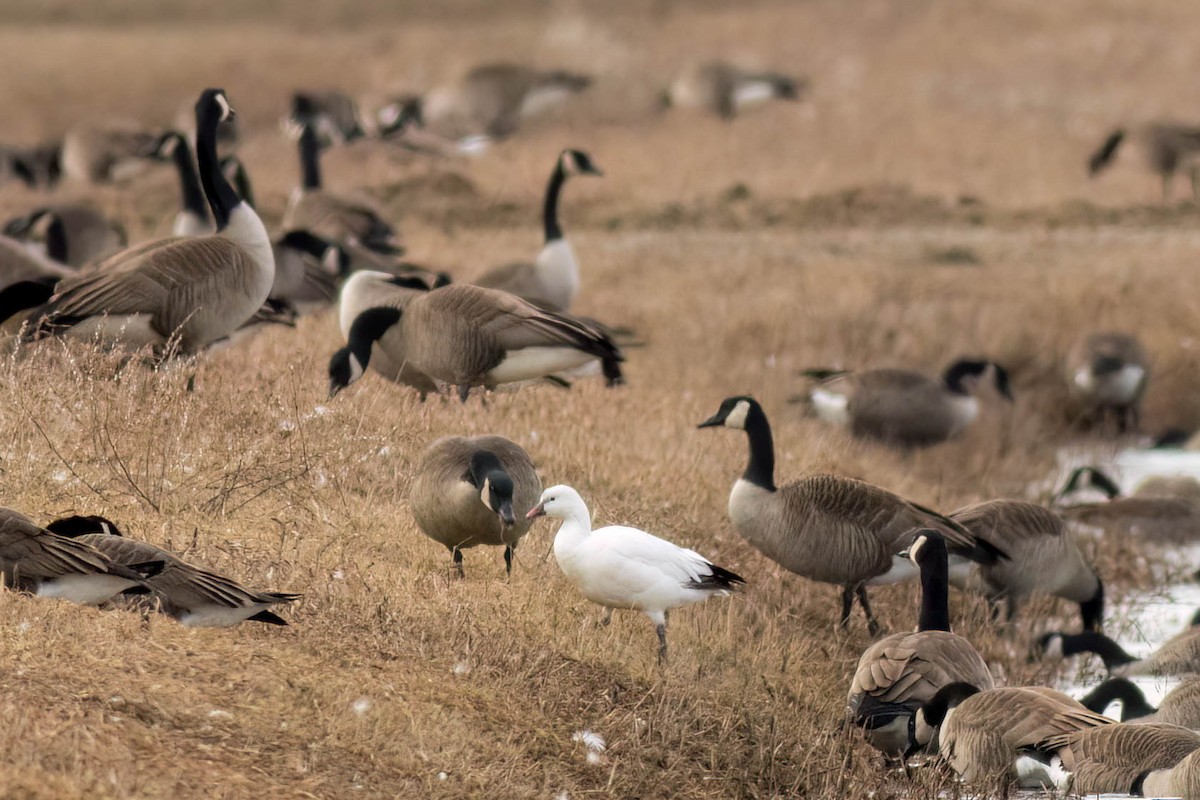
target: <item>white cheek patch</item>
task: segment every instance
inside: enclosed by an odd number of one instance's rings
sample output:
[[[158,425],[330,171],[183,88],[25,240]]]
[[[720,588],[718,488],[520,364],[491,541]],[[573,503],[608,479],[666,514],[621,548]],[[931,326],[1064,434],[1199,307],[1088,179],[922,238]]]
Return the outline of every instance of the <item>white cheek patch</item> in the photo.
[[[919,536],[909,549],[909,557],[911,561],[919,566],[918,554],[927,541],[925,536]]]
[[[111,535],[112,533],[111,529],[108,523],[104,522],[100,522],[101,532],[107,535]]]
[[[231,107],[223,94],[218,94],[214,97],[221,109],[220,121],[224,121],[229,118],[232,111]]]
[[[335,246],[331,246],[326,250],[321,262],[323,267],[330,276],[337,276],[340,272],[340,252],[339,248]]]
[[[577,160],[573,151],[567,151],[563,153],[562,160],[564,171],[568,174],[578,174],[580,170]]]
[[[490,502],[490,480],[485,477],[481,491],[480,497],[483,504],[486,507],[490,510],[495,511]]]
[[[401,107],[399,103],[392,103],[379,110],[376,117],[383,126],[393,126],[400,118],[402,111]]]
[[[742,430],[744,430],[746,421],[750,408],[750,404],[744,400],[738,402],[727,416],[724,423],[726,427]]]
[[[349,358],[351,370],[349,383],[352,383],[358,380],[364,373],[364,368],[356,356],[352,353]]]

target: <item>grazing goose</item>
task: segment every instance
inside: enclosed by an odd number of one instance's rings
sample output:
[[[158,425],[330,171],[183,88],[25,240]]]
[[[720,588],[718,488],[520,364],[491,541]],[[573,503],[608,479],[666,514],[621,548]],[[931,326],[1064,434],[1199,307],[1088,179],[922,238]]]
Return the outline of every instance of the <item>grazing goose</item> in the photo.
[[[519,445],[501,436],[457,437],[438,438],[426,451],[413,479],[410,495],[410,503],[417,525],[426,536],[450,549],[459,576],[463,575],[462,550],[479,545],[503,546],[506,571],[511,575],[513,551],[533,523],[524,516],[538,501],[542,485],[531,459]]]
[[[471,387],[482,386],[490,390],[504,384],[533,380],[575,368],[597,358],[614,366],[624,358],[609,336],[570,316],[543,311],[511,294],[469,285],[451,285],[413,296],[403,310],[392,306],[369,308],[357,317],[351,327],[346,346],[333,355],[329,367],[331,394],[335,394],[361,376],[370,362],[372,346],[378,343],[395,364],[410,362],[418,370],[444,385],[457,387],[460,398],[465,401]]]
[[[474,66],[459,82],[431,90],[422,97],[406,96],[384,106],[378,113],[380,132],[386,135],[409,119],[439,134],[457,139],[479,135],[500,139],[515,133],[522,121],[536,116],[591,86],[591,77],[559,70],[543,71],[521,65],[501,63]]]
[[[487,271],[473,282],[477,285],[506,291],[550,311],[567,312],[580,288],[578,265],[570,244],[565,237],[559,222],[559,197],[567,178],[573,175],[603,175],[586,153],[578,150],[566,149],[559,155],[547,187],[543,210],[544,246],[533,263],[513,263]]]
[[[1169,769],[1154,769],[1142,774],[1132,787],[1131,794],[1144,797],[1178,797],[1184,800],[1200,800],[1200,747]]]
[[[162,134],[154,155],[164,161],[170,160],[176,169],[181,189],[181,207],[175,218],[172,229],[173,236],[203,236],[213,232],[214,226],[210,218],[207,200],[196,170],[191,148],[184,134],[172,130]]]
[[[382,218],[378,211],[363,199],[346,197],[323,190],[319,164],[320,143],[313,125],[307,124],[301,127],[299,144],[302,172],[302,184],[292,193],[282,223],[284,230],[304,229],[329,240],[349,246],[361,246],[374,251],[390,255],[399,255],[404,252],[393,226]]]
[[[0,509],[0,574],[6,587],[32,593],[37,596],[67,599],[80,604],[98,605],[127,590],[138,589],[145,590],[145,580],[161,571],[165,565],[161,558],[149,558],[126,564],[113,559],[89,545],[51,532],[38,526],[22,514],[8,509]]]
[[[921,747],[937,752],[967,784],[990,787],[1005,787],[1014,779],[1020,788],[1037,788],[1061,784],[1065,777],[1060,771],[1024,754],[1052,736],[1116,724],[1111,719],[1089,710],[1065,694],[1043,687],[1000,688],[982,691],[967,683],[953,683],[943,687],[914,714],[912,752]]]
[[[290,111],[285,123],[285,130],[293,134],[305,125],[310,124],[316,128],[316,132],[329,144],[350,141],[367,135],[357,102],[347,93],[336,90],[320,91],[298,91],[293,94]]]
[[[739,110],[749,105],[773,99],[797,100],[807,86],[806,82],[779,73],[749,71],[723,61],[710,61],[692,65],[682,72],[664,93],[662,99],[664,106],[701,109],[728,119],[735,117]]]
[[[159,138],[158,134],[130,121],[113,120],[109,121],[81,123],[68,131],[64,138],[61,154],[62,173],[71,180],[96,184],[127,180],[144,171],[153,159]]]
[[[1135,337],[1124,333],[1101,332],[1091,334],[1080,340],[1069,351],[1066,362],[1066,377],[1072,397],[1083,406],[1087,415],[1101,421],[1108,412],[1115,417],[1119,433],[1138,429],[1141,399],[1149,376],[1149,364],[1145,349]]]
[[[1102,145],[1090,156],[1088,164],[1089,176],[1093,178],[1110,165],[1123,142],[1128,139],[1135,140],[1142,150],[1148,168],[1159,175],[1162,188],[1162,202],[1169,202],[1172,180],[1177,170],[1186,169],[1191,178],[1194,199],[1200,200],[1200,187],[1196,170],[1200,154],[1200,129],[1167,122],[1156,122],[1128,131],[1118,128],[1108,135]]]
[[[985,562],[1005,557],[995,546],[976,538],[952,520],[870,484],[833,475],[813,474],[780,488],[774,484],[774,449],[769,423],[759,403],[749,396],[727,398],[714,416],[700,424],[701,428],[722,426],[746,432],[750,451],[747,469],[735,483],[729,498],[729,517],[740,534],[766,556],[790,571],[810,579],[843,587],[841,625],[846,627],[856,594],[873,635],[880,629],[870,610],[865,587],[869,584],[890,583],[916,576],[912,564],[895,556],[907,545],[916,529],[930,528],[944,536],[950,553]]]
[[[1079,700],[1083,705],[1098,713],[1102,713],[1115,701],[1121,701],[1121,722],[1147,723],[1151,722],[1177,725],[1195,730],[1200,729],[1200,677],[1193,676],[1185,678],[1165,696],[1157,709],[1147,703],[1144,694],[1138,686],[1126,678],[1109,678]]]
[[[1200,747],[1200,733],[1178,726],[1159,723],[1141,724],[1112,724],[1074,731],[1064,731],[1048,737],[1031,748],[1043,758],[1058,758],[1062,768],[1071,776],[1070,785],[1072,793],[1082,795],[1112,793],[1142,796],[1141,788],[1148,773],[1169,770]]]
[[[1007,602],[1007,620],[1013,620],[1022,601],[1035,592],[1042,592],[1080,604],[1083,630],[1098,631],[1102,625],[1104,608],[1104,585],[1094,568],[1083,555],[1076,540],[1056,513],[1035,504],[1013,500],[992,500],[967,506],[951,513],[950,517],[976,536],[1008,554],[1009,559],[981,565],[970,565],[970,573],[961,572],[951,578],[958,588],[987,596],[997,608],[1002,601]]]
[[[283,626],[288,623],[271,611],[269,607],[298,600],[299,594],[254,591],[246,588],[229,578],[186,563],[170,552],[147,543],[125,538],[116,525],[102,516],[76,516],[55,520],[47,529],[94,548],[116,563],[131,567],[141,562],[156,561],[164,565],[160,572],[145,580],[145,586],[150,589],[151,599],[162,611],[188,627],[230,627],[248,620]]]
[[[125,246],[127,239],[126,233],[122,227],[91,207],[80,204],[60,204],[39,208],[5,223],[2,234],[27,243],[37,251],[53,260],[72,267],[80,267],[108,255]]]
[[[1200,627],[1190,627],[1166,641],[1155,651],[1144,658],[1139,659],[1125,651],[1117,642],[1101,633],[1089,632],[1074,634],[1051,632],[1041,635],[1039,642],[1040,650],[1049,658],[1063,658],[1083,653],[1091,653],[1100,657],[1111,675],[1122,677],[1153,675],[1164,676],[1180,676],[1200,674]]]
[[[1194,480],[1187,478],[1146,480],[1131,496],[1121,496],[1120,488],[1110,477],[1095,467],[1084,466],[1074,469],[1063,487],[1055,496],[1059,511],[1066,519],[1099,528],[1109,533],[1132,536],[1141,541],[1159,544],[1182,544],[1200,540],[1200,500]],[[1069,504],[1070,497],[1089,489],[1096,489],[1108,498],[1106,502]]]
[[[176,336],[181,353],[194,353],[231,333],[254,314],[268,298],[274,279],[274,266],[270,240],[258,215],[237,196],[217,166],[215,136],[217,124],[233,113],[222,89],[208,89],[203,92],[196,105],[200,177],[217,223],[217,232],[211,236],[172,238],[142,244],[119,253],[100,263],[94,270],[60,283],[48,304],[34,314],[38,320],[33,337],[62,332],[86,340],[116,341],[134,350],[148,345],[159,349]]]
[[[606,625],[613,609],[630,609],[642,611],[654,622],[659,642],[658,662],[664,662],[667,655],[666,629],[668,612],[675,608],[706,600],[716,595],[725,595],[746,581],[736,574],[713,564],[696,552],[676,545],[639,529],[623,526],[608,526],[593,530],[588,508],[576,490],[568,486],[560,485],[544,490],[538,504],[527,514],[530,519],[544,515],[563,520],[554,538],[555,557],[564,574],[591,601],[609,609]]]
[[[894,369],[879,369],[853,374],[834,374],[811,391],[809,398],[818,417],[825,421],[846,426],[854,435],[903,446],[925,446],[939,443],[958,435],[975,420],[979,411],[978,390],[991,381],[999,393],[1011,401],[1007,370],[992,361],[961,359],[949,365],[939,382],[913,371]],[[815,378],[830,375],[828,371],[817,370],[807,373]]]
[[[993,689],[993,680],[986,664],[969,641],[951,632],[948,605],[948,556],[944,539],[935,531],[921,531],[909,548],[908,556],[920,570],[922,589],[917,631],[892,634],[873,644],[861,656],[852,680],[847,702],[848,715],[854,725],[863,727],[867,742],[892,757],[905,755],[910,747],[909,727],[912,715],[942,687],[955,682],[963,682],[985,689]]]
[[[349,342],[354,321],[369,308],[388,306],[404,310],[412,299],[429,290],[423,282],[394,276],[389,273],[361,270],[351,274],[343,286],[339,296],[339,325],[344,339]],[[438,390],[436,382],[429,376],[412,365],[408,358],[402,330],[399,326],[393,326],[381,339],[372,345],[369,358],[369,368],[388,380],[406,385],[418,390],[422,399]],[[343,387],[331,380],[331,394]]]

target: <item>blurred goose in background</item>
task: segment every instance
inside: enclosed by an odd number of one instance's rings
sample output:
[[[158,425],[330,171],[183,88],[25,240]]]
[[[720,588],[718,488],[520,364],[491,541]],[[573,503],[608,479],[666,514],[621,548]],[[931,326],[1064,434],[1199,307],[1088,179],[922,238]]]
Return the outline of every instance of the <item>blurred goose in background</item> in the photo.
[[[405,95],[383,106],[377,113],[380,133],[384,135],[412,122],[444,136],[459,140],[480,135],[499,140],[515,133],[521,123],[561,104],[573,95],[591,86],[592,80],[589,76],[558,70],[541,70],[512,63],[493,63],[475,66],[455,83],[433,89],[422,96]]]
[[[1104,584],[1083,554],[1075,538],[1057,514],[1036,504],[1013,500],[991,500],[970,505],[952,512],[950,517],[976,536],[1006,553],[1010,558],[986,564],[970,564],[951,578],[959,589],[985,595],[998,609],[1001,602],[1007,603],[1007,620],[1013,620],[1021,603],[1036,591],[1079,603],[1083,630],[1096,631],[1102,627],[1104,608]]]
[[[217,232],[209,236],[170,238],[142,244],[111,256],[89,272],[61,282],[47,305],[32,313],[36,322],[31,338],[61,333],[86,340],[98,339],[135,350],[148,346],[160,349],[176,336],[181,353],[191,354],[228,335],[249,319],[266,302],[275,277],[270,238],[257,214],[234,192],[218,167],[215,136],[219,122],[234,113],[221,89],[204,90],[196,105],[200,178],[217,224]]]
[[[331,396],[358,379],[368,367],[374,344],[389,355],[392,363],[411,363],[416,369],[444,385],[456,387],[463,402],[474,385],[491,390],[500,385],[535,380],[584,365],[595,358],[614,366],[624,357],[608,335],[575,318],[539,309],[511,294],[469,285],[455,284],[412,296],[403,310],[394,306],[370,308],[358,315],[351,326],[347,346],[334,353],[329,366]]]
[[[360,112],[357,101],[347,93],[337,90],[298,91],[293,94],[289,113],[284,122],[285,131],[295,139],[304,125],[313,125],[322,145],[351,141],[367,135],[364,118]]]
[[[542,491],[541,481],[529,456],[518,444],[499,436],[453,437],[438,439],[429,446],[414,474],[410,492],[410,503],[417,525],[425,535],[449,548],[459,575],[463,577],[462,550],[480,545],[504,546],[505,571],[511,574],[513,552],[533,522],[525,516],[535,506]]]
[[[1094,178],[1111,164],[1125,141],[1133,141],[1142,152],[1146,167],[1160,176],[1163,203],[1170,201],[1173,178],[1177,172],[1184,171],[1189,175],[1192,185],[1193,199],[1200,201],[1200,178],[1197,174],[1197,168],[1200,164],[1200,128],[1167,122],[1154,122],[1131,130],[1119,128],[1110,133],[1099,148],[1090,157],[1088,163],[1089,176]]]
[[[855,435],[901,446],[926,446],[942,442],[959,434],[977,418],[980,406],[979,393],[985,385],[992,384],[1000,395],[1012,401],[1007,371],[993,361],[960,359],[946,369],[939,382],[917,372],[898,369],[878,369],[857,373],[848,373],[826,370],[807,370],[805,375],[823,381],[809,392],[809,400],[816,415],[824,421],[846,427]]]
[[[196,163],[186,136],[178,131],[168,131],[162,135],[154,153],[158,159],[172,162],[177,174],[181,191],[181,207],[175,217],[172,228],[172,236],[200,236],[212,233],[215,228],[209,214],[208,203],[196,169]]]
[[[1056,735],[1116,725],[1111,719],[1091,711],[1061,692],[1042,687],[1014,687],[983,690],[966,683],[953,683],[943,687],[915,713],[911,733],[913,741],[911,753],[921,747],[938,752],[962,780],[974,786],[999,788],[1003,794],[1014,780],[1019,788],[1062,787],[1068,779],[1059,765],[1046,763],[1026,755],[1030,749]]]
[[[3,235],[25,242],[32,250],[57,262],[73,267],[79,267],[108,255],[125,246],[128,237],[123,227],[90,206],[74,203],[68,203],[41,207],[6,222],[3,228]]]
[[[171,127],[175,130],[184,132],[190,147],[195,151],[198,143],[194,99],[188,98],[180,103]],[[216,136],[218,152],[224,157],[233,153],[241,139],[241,129],[239,119],[235,117],[230,117],[223,120],[218,124]]]
[[[162,559],[154,558],[141,559],[127,564],[116,561],[89,545],[54,533],[42,528],[20,513],[7,509],[0,509],[0,568],[5,586],[42,597],[60,598],[87,605],[98,605],[127,590],[145,588],[145,580],[161,571],[165,565]]]
[[[1181,544],[1200,540],[1200,483],[1188,476],[1152,476],[1138,486],[1133,495],[1123,496],[1119,487],[1112,478],[1096,467],[1082,466],[1073,470],[1063,487],[1055,496],[1055,503],[1065,519],[1101,529],[1110,533],[1131,536],[1141,541],[1159,544]],[[1076,502],[1075,498],[1089,490],[1095,490],[1108,499],[1101,502]]]
[[[76,270],[37,253],[35,249],[28,248],[24,243],[5,236],[0,236],[0,289],[22,281],[39,281],[51,288],[60,280],[77,274]]]
[[[691,65],[678,76],[663,94],[663,106],[701,109],[730,120],[747,106],[773,99],[798,100],[807,86],[806,81],[778,73],[746,70],[724,61],[710,61]]]
[[[1066,362],[1066,375],[1071,396],[1083,407],[1086,414],[1101,422],[1109,412],[1115,417],[1118,431],[1137,430],[1140,419],[1140,403],[1149,375],[1149,363],[1145,349],[1136,338],[1128,334],[1113,332],[1100,332],[1090,334],[1077,342],[1069,351]]]
[[[1134,725],[1126,724],[1102,725],[1075,731],[1066,731],[1047,737],[1030,748],[1052,764],[1056,759],[1068,775],[1071,792],[1078,795],[1117,794],[1140,796],[1161,796],[1142,793],[1147,776],[1157,771],[1168,771],[1200,748],[1200,733],[1179,726],[1156,723]],[[1156,780],[1164,780],[1166,776],[1159,776]]]
[[[1126,678],[1109,678],[1079,700],[1083,705],[1098,713],[1104,713],[1113,702],[1121,702],[1121,722],[1147,723],[1152,722],[1177,725],[1195,730],[1200,728],[1200,677],[1194,676],[1185,678],[1164,697],[1158,708],[1151,706],[1138,686]]]
[[[125,181],[145,171],[153,160],[159,141],[159,134],[135,122],[122,120],[82,122],[66,132],[64,137],[61,156],[61,168],[65,177],[78,182],[96,184]]]
[[[298,594],[254,591],[246,588],[229,578],[186,563],[170,552],[147,543],[126,538],[115,524],[103,517],[93,516],[74,516],[57,520],[47,526],[49,530],[94,548],[116,563],[128,566],[149,561],[161,562],[164,566],[159,572],[145,580],[145,586],[150,589],[150,599],[158,605],[159,609],[188,627],[230,627],[245,621],[254,621],[283,626],[288,623],[269,609],[273,606],[292,602],[300,598]]]
[[[1180,676],[1200,674],[1200,627],[1192,626],[1170,638],[1151,654],[1141,659],[1130,654],[1114,640],[1103,634],[1095,632],[1068,634],[1061,632],[1049,632],[1040,637],[1038,647],[1047,659],[1059,659],[1086,653],[1099,655],[1110,675],[1121,677],[1153,675],[1162,676]]]
[[[868,483],[829,474],[812,474],[779,488],[774,483],[774,448],[768,419],[757,401],[745,395],[725,399],[716,413],[698,427],[725,427],[746,432],[749,445],[749,465],[730,493],[728,511],[735,530],[765,555],[788,570],[809,579],[842,587],[841,627],[847,627],[855,595],[861,605],[872,636],[880,630],[867,600],[866,586],[898,582],[916,577],[918,571],[911,562],[898,556],[918,529],[930,528],[943,536],[952,555],[985,563],[1006,557],[1001,550],[972,534],[955,521]]]
[[[348,247],[359,246],[388,255],[399,255],[404,252],[393,225],[383,219],[378,210],[362,198],[352,198],[323,190],[319,161],[320,144],[314,124],[305,124],[300,128],[299,149],[302,172],[302,183],[291,196],[281,225],[286,230],[307,230],[317,235]]]
[[[558,156],[547,186],[543,209],[544,243],[541,251],[533,262],[512,263],[487,271],[474,281],[476,285],[506,291],[539,306],[553,311],[564,312],[569,310],[580,286],[578,265],[571,245],[565,237],[559,221],[559,198],[566,180],[573,175],[603,175],[586,152],[567,148]]]
[[[986,664],[969,641],[951,632],[948,604],[948,555],[944,538],[934,531],[921,531],[908,549],[907,557],[919,568],[922,588],[917,631],[892,634],[876,642],[863,653],[854,672],[847,701],[847,712],[851,723],[862,728],[869,743],[889,756],[898,757],[908,754],[910,743],[910,721],[917,708],[931,699],[941,687],[956,682],[964,682],[986,690],[993,688],[993,680]]]
[[[530,519],[543,515],[562,520],[554,539],[555,557],[564,574],[591,601],[610,609],[604,624],[611,618],[612,609],[633,609],[645,613],[655,625],[659,643],[658,659],[662,664],[667,658],[666,626],[668,612],[672,609],[728,594],[746,581],[739,575],[715,565],[694,551],[686,549],[639,529],[623,526],[608,526],[593,530],[591,514],[578,492],[569,486],[560,485],[544,490],[536,507],[527,513]]]
[[[53,188],[62,176],[61,160],[62,142],[47,142],[39,145],[23,146],[0,146],[0,186],[11,180],[19,180],[31,189],[46,189]]]

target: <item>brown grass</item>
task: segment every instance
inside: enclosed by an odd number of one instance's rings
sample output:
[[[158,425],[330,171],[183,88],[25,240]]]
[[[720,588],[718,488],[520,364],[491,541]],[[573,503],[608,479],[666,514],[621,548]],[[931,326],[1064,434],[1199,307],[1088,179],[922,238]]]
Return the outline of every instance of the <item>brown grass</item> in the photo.
[[[836,732],[850,671],[869,639],[859,619],[845,636],[833,632],[837,591],[786,574],[742,542],[725,519],[725,496],[746,455],[740,435],[693,429],[728,394],[750,392],[762,399],[775,426],[781,480],[819,469],[860,477],[946,510],[987,496],[1044,497],[1071,431],[1059,363],[1074,338],[1095,327],[1138,331],[1156,357],[1144,418],[1149,428],[1199,425],[1190,269],[1198,251],[1191,205],[1155,209],[1156,183],[1127,159],[1093,185],[1082,176],[1084,156],[1114,123],[1172,113],[1192,92],[1200,14],[1178,3],[1008,2],[990,8],[947,1],[637,6],[537,5],[500,15],[375,10],[377,4],[320,2],[306,18],[279,25],[280,4],[191,3],[174,12],[145,0],[87,5],[17,3],[0,39],[6,138],[22,142],[60,133],[75,119],[106,111],[164,123],[204,85],[223,84],[252,130],[244,152],[269,221],[277,219],[295,177],[295,157],[274,126],[292,87],[337,84],[373,97],[392,87],[428,85],[483,58],[514,56],[598,72],[595,96],[473,162],[422,164],[368,142],[328,155],[330,184],[371,189],[401,216],[413,258],[466,275],[537,248],[536,208],[552,156],[567,143],[588,148],[610,176],[570,185],[566,216],[585,272],[581,312],[638,329],[649,345],[629,353],[628,388],[537,388],[465,405],[417,398],[372,377],[326,404],[324,364],[340,340],[331,313],[203,357],[190,394],[187,365],[157,373],[56,344],[4,361],[0,386],[0,481],[4,503],[41,519],[72,512],[106,513],[140,536],[256,586],[304,592],[286,629],[187,630],[167,620],[0,594],[0,786],[5,797],[718,797],[936,797],[943,779],[888,774],[855,736]],[[450,580],[448,555],[417,533],[407,506],[408,477],[424,446],[440,434],[503,433],[528,448],[546,481],[577,485],[600,520],[638,525],[699,550],[751,580],[743,595],[675,614],[670,666],[657,671],[652,626],[628,612],[607,628],[546,558],[553,528],[538,524],[506,581],[498,552],[468,551],[466,581]],[[801,367],[906,365],[934,372],[960,353],[990,354],[1011,368],[1018,400],[1011,410],[997,402],[962,440],[908,456],[824,430],[785,400],[802,390]],[[716,52],[811,74],[815,88],[809,102],[763,109],[731,123],[648,110],[656,88],[680,62]],[[1048,602],[1030,608],[1033,624],[993,633],[980,603],[954,596],[956,618],[1008,683],[1053,679],[1053,670],[1024,660],[1032,630],[1076,624],[1074,608]],[[162,169],[125,188],[59,191],[104,204],[140,239],[168,229],[174,178]],[[1103,542],[1097,556],[1115,598],[1148,574],[1126,546]],[[915,587],[876,590],[875,608],[891,631],[913,625]],[[596,730],[610,745],[600,764],[589,764],[573,733]],[[0,212],[15,212],[42,198],[5,186]],[[237,25],[211,11],[239,7]]]

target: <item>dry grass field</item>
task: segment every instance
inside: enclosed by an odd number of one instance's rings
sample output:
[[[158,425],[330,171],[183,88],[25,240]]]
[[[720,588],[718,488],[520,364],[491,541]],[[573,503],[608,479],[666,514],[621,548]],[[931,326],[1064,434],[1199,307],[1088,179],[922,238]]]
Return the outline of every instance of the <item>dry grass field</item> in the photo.
[[[1196,364],[1200,214],[1184,196],[1160,207],[1157,182],[1126,152],[1112,171],[1089,183],[1084,159],[1112,126],[1162,117],[1199,121],[1193,77],[1200,71],[1200,8],[1171,0],[760,2],[481,2],[218,2],[7,0],[0,2],[1,141],[34,143],[94,114],[166,123],[206,85],[224,85],[248,130],[243,152],[268,223],[276,223],[297,177],[297,156],[276,125],[295,87],[342,87],[368,99],[441,81],[484,59],[517,58],[596,74],[593,92],[472,161],[425,161],[368,141],[326,155],[328,185],[370,191],[400,220],[411,258],[467,278],[488,265],[535,254],[543,180],[562,146],[588,149],[607,176],[567,187],[564,218],[584,273],[580,312],[636,329],[648,344],[628,353],[627,387],[536,388],[463,404],[418,398],[371,375],[328,402],[325,364],[341,341],[330,311],[202,357],[188,393],[189,367],[154,372],[53,343],[0,361],[0,503],[42,520],[69,513],[105,513],[132,533],[257,587],[304,593],[284,628],[187,629],[169,620],[0,593],[0,788],[3,798],[587,798],[936,797],[942,779],[883,771],[872,750],[838,728],[851,669],[869,640],[862,618],[836,633],[837,590],[788,575],[736,536],[725,514],[727,493],[747,457],[740,433],[694,429],[729,394],[753,393],[774,423],[780,481],[819,469],[863,478],[945,511],[988,496],[1046,498],[1060,447],[1084,437],[1069,425],[1060,361],[1074,338],[1096,327],[1137,331],[1155,356],[1145,427],[1200,426]],[[657,669],[653,625],[633,611],[606,627],[548,557],[554,524],[537,522],[506,580],[499,551],[466,551],[467,580],[452,579],[448,553],[418,533],[407,504],[409,477],[425,445],[442,434],[502,433],[528,448],[545,482],[579,487],[599,521],[634,524],[692,547],[750,580],[744,593],[673,614],[671,662]],[[1017,403],[989,402],[980,423],[959,440],[909,455],[828,431],[787,400],[802,390],[801,367],[905,365],[935,373],[960,354],[986,354],[1010,368]],[[716,54],[810,76],[805,102],[765,106],[732,121],[653,109],[657,93],[682,63]],[[1047,602],[1030,608],[1030,623],[997,635],[979,602],[952,595],[953,615],[1005,682],[1051,681],[1053,672],[1025,658],[1037,630],[1077,624],[1076,609]],[[60,187],[53,197],[90,199],[121,218],[135,241],[168,232],[176,198],[173,172],[164,166],[120,188]],[[1147,554],[1109,542],[1096,555],[1114,598],[1148,578]],[[891,632],[914,625],[916,586],[875,590],[874,607]],[[0,192],[0,217],[44,201],[43,195],[7,185]],[[591,762],[575,733],[600,733],[608,749]]]

